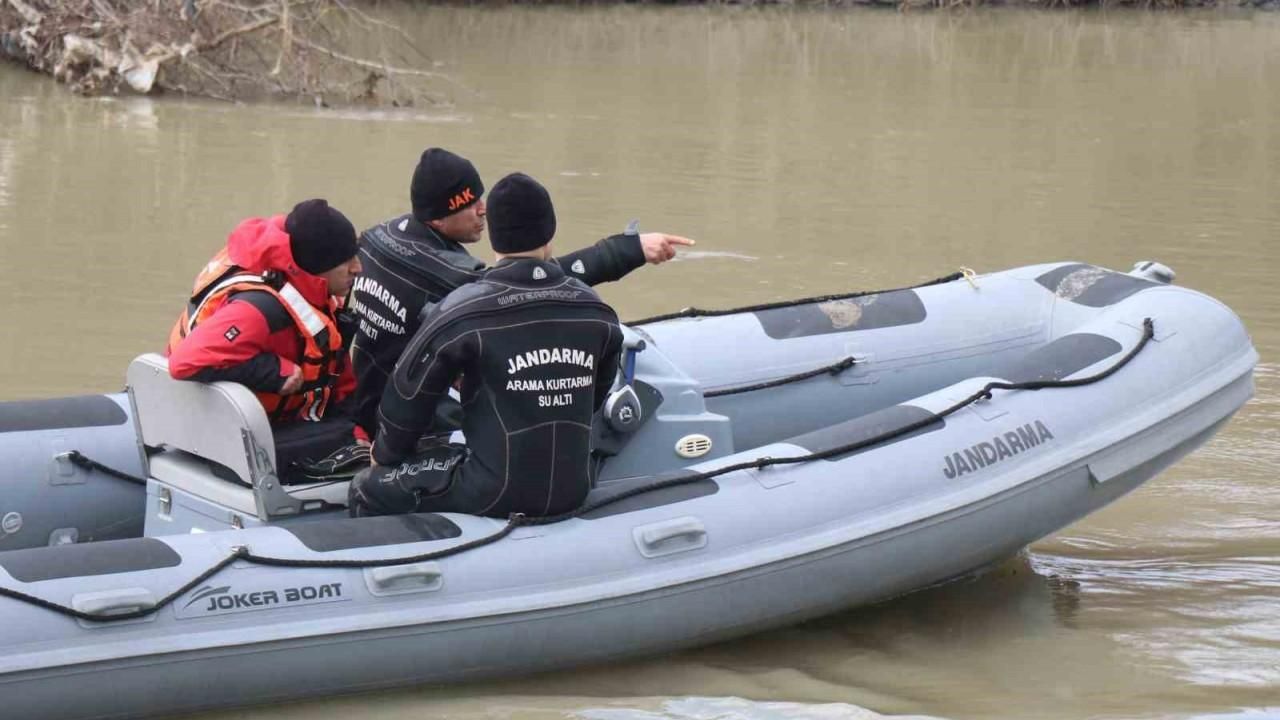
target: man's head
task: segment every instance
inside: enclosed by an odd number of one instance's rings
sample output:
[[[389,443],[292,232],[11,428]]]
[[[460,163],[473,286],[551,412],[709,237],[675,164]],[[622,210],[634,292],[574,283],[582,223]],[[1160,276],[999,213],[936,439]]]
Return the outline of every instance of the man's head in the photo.
[[[473,243],[480,239],[485,227],[486,205],[483,199],[484,186],[474,165],[468,160],[441,148],[430,148],[423,152],[412,178],[410,194],[414,218],[456,242]]]
[[[354,226],[345,216],[322,199],[311,199],[297,204],[285,219],[285,229],[290,239],[290,251],[298,267],[306,272],[323,278],[327,281],[330,294],[341,297],[349,293],[355,277],[361,270],[361,263],[356,255],[358,248]]]
[[[548,191],[534,179],[519,172],[505,176],[495,185],[490,194],[489,213],[489,234],[491,244],[495,252],[502,255],[528,254],[540,250],[542,256],[549,256],[549,245],[556,231],[556,217]]]

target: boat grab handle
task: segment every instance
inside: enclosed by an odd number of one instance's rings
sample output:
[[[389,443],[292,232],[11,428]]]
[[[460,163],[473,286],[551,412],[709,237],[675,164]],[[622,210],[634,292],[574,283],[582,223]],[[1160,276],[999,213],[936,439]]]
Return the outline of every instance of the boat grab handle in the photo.
[[[438,590],[443,584],[443,572],[439,563],[434,562],[419,563],[369,568],[365,570],[367,584],[371,592],[376,595],[381,595]]]
[[[73,596],[71,603],[72,608],[82,613],[97,616],[102,619],[95,621],[78,618],[78,622],[84,627],[108,627],[122,622],[103,622],[115,620],[112,616],[125,615],[153,609],[157,604],[156,596],[149,590],[140,587],[84,593]],[[123,621],[127,623],[146,622],[155,620],[155,614],[136,619]]]
[[[707,531],[702,521],[695,517],[689,516],[637,527],[634,531],[634,538],[642,555],[652,558],[705,547],[707,543]]]
[[[86,613],[101,615],[121,614],[149,608],[155,606],[155,599],[151,592],[141,589],[133,589],[89,594],[78,598],[73,603],[76,609]]]

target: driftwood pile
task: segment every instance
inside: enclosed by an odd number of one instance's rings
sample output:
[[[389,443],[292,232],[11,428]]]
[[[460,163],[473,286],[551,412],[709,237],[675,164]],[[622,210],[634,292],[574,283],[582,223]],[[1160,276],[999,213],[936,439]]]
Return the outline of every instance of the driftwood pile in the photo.
[[[229,100],[276,96],[301,98],[321,104],[336,102],[407,105],[441,100],[433,90],[449,79],[428,69],[430,62],[404,33],[342,0],[0,0],[0,55],[49,74],[81,94],[177,92]],[[376,57],[363,57],[348,50],[354,46],[372,48]]]

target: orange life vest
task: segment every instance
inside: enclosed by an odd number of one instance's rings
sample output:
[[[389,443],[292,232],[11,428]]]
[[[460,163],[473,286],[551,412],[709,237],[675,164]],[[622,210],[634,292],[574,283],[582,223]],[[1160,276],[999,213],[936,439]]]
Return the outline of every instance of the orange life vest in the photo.
[[[306,300],[296,288],[287,282],[272,282],[263,276],[245,271],[231,262],[225,247],[205,267],[196,278],[189,302],[172,329],[169,338],[168,348],[171,352],[198,324],[222,307],[235,293],[247,290],[265,291],[272,294],[293,319],[300,342],[298,364],[302,371],[303,387],[298,393],[287,395],[269,392],[255,391],[272,422],[291,420],[317,421],[321,420],[342,369],[343,340],[332,314],[336,309],[331,297],[328,312],[320,312]]]

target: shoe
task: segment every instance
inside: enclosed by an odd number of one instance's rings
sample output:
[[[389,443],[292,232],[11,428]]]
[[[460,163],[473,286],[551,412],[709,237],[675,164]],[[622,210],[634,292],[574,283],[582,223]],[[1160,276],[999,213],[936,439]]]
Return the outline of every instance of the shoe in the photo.
[[[335,480],[348,480],[362,470],[369,468],[372,462],[370,446],[362,443],[354,442],[332,452],[327,456],[318,460],[308,460],[296,461],[293,465],[294,475],[315,482]]]

